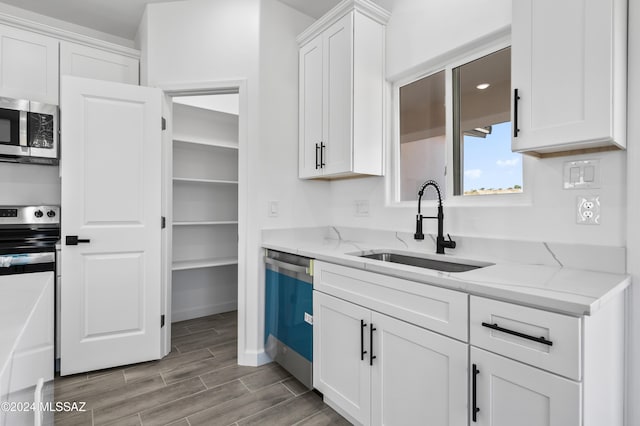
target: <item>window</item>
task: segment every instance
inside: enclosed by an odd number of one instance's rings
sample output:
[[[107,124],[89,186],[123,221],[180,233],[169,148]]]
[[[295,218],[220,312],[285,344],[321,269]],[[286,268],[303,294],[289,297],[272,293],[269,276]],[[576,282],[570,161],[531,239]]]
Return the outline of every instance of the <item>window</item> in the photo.
[[[478,195],[522,192],[523,180],[522,155],[511,151],[511,134],[510,99],[511,87],[510,48],[506,48],[453,69],[453,113],[454,187],[454,195]]]
[[[446,110],[445,105],[445,72],[441,71],[401,87],[399,91],[400,119],[400,201],[415,200],[421,184],[430,179],[436,180],[444,193],[445,185]],[[436,197],[435,193],[426,192],[424,198]]]
[[[523,159],[521,154],[511,152],[511,50],[507,40],[503,39],[464,55],[453,57],[448,62],[430,65],[437,71],[419,79],[409,79],[397,84],[398,131],[396,143],[394,201],[412,201],[417,199],[417,192],[422,183],[430,179],[436,180],[442,189],[443,197],[460,196],[455,198],[461,199],[479,195],[521,193],[523,189]],[[424,195],[426,199],[434,198],[436,194],[429,191]],[[503,199],[494,197],[479,197],[484,199],[488,198]]]

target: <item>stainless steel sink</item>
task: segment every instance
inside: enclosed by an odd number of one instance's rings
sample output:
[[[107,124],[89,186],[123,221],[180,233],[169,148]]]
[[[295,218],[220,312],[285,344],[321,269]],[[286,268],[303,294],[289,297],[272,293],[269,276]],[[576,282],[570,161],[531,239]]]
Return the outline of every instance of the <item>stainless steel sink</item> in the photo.
[[[429,269],[437,270],[447,272],[463,272],[492,265],[489,263],[465,260],[461,261],[452,259],[447,261],[425,257],[421,257],[391,252],[366,252],[368,253],[354,254],[357,256],[380,261],[407,265]]]

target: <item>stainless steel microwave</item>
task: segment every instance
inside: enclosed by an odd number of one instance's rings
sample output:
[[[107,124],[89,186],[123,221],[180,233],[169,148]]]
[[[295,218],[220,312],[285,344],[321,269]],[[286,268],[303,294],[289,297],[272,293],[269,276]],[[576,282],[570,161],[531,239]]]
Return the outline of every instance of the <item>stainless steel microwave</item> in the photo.
[[[0,161],[55,165],[59,164],[58,123],[58,106],[51,105],[25,100],[19,100],[0,97]]]

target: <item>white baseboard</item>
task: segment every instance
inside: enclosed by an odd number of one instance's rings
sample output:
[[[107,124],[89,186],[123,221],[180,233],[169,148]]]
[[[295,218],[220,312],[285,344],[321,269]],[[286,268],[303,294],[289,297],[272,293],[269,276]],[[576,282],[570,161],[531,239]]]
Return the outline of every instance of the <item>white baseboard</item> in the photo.
[[[273,361],[271,359],[266,352],[263,349],[258,351],[245,351],[241,353],[238,359],[238,365],[251,366],[257,367],[271,362]]]
[[[230,302],[222,303],[190,308],[181,310],[172,310],[171,323],[192,319],[215,314],[237,310],[237,301],[232,301]]]

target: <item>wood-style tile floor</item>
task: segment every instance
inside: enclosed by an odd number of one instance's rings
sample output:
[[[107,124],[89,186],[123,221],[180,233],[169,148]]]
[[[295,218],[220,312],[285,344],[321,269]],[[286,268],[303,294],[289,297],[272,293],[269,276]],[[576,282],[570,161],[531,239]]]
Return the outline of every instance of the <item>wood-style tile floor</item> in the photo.
[[[55,413],[55,425],[65,426],[78,425],[112,425],[125,426],[170,425],[174,426],[201,425],[239,426],[252,425],[315,425],[350,425],[343,418],[322,402],[320,396],[306,388],[279,366],[274,363],[255,368],[237,365],[237,316],[235,311],[172,324],[172,352],[161,360],[83,374],[55,378],[54,385],[56,401],[86,401],[86,412]]]

